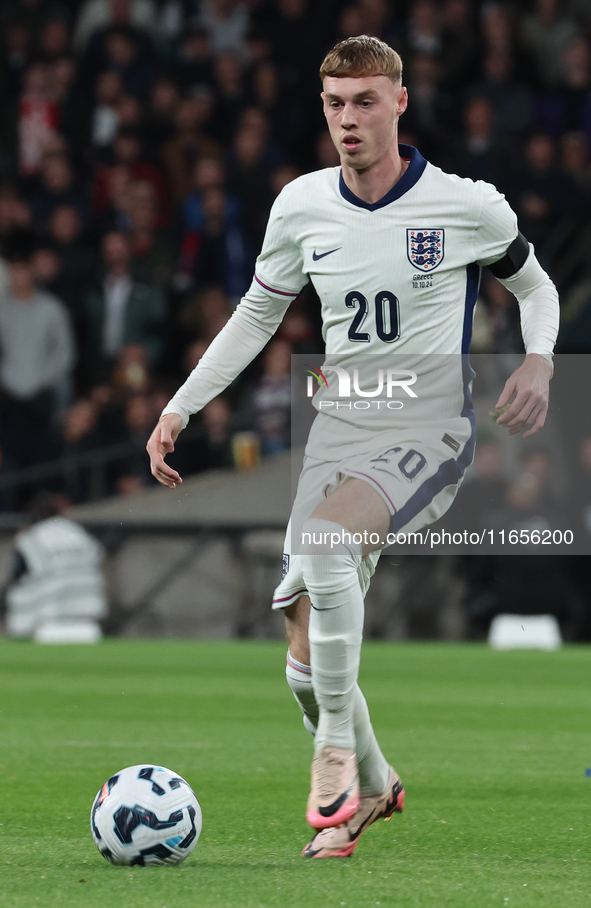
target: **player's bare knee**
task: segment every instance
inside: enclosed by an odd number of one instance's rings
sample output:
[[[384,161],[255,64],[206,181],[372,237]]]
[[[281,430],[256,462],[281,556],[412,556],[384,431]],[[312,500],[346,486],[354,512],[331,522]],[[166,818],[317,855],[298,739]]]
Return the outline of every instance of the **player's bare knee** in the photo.
[[[306,665],[310,665],[310,655],[308,631],[310,608],[310,600],[308,596],[301,596],[293,605],[284,610],[286,631],[289,643],[290,652],[294,659]]]
[[[387,506],[379,494],[365,480],[349,479],[324,500],[315,510],[310,517],[332,522],[338,524],[350,533],[361,535],[362,557],[384,546],[390,523],[390,516]]]

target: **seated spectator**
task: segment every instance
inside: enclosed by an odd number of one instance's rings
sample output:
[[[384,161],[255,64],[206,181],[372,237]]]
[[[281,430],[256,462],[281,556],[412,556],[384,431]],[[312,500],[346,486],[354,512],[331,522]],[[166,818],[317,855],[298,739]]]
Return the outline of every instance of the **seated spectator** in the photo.
[[[405,32],[404,43],[406,51],[402,59],[410,59],[414,53],[421,52],[436,55],[440,54],[442,47],[442,19],[438,5],[432,0],[417,0],[410,9]]]
[[[2,53],[0,57],[1,62],[2,90],[5,99],[11,99],[19,96],[22,91],[25,71],[30,61],[33,38],[32,29],[17,16],[3,26],[2,33]]]
[[[0,242],[4,242],[16,231],[29,230],[32,226],[32,213],[30,207],[23,199],[16,186],[9,183],[0,187]]]
[[[299,170],[294,166],[290,164],[285,164],[278,167],[272,172],[270,181],[272,193],[275,198],[285,186],[301,175]]]
[[[561,139],[559,157],[562,170],[568,174],[579,190],[588,200],[591,196],[591,164],[587,139],[584,133],[576,132],[566,133]]]
[[[149,60],[141,58],[136,32],[128,26],[120,25],[111,28],[106,32],[104,40],[105,48],[105,62],[106,68],[118,74],[126,92],[143,101],[147,100],[152,86],[154,75],[154,67]]]
[[[204,128],[211,116],[212,102],[210,92],[201,91],[198,96],[181,101],[176,111],[175,118],[176,133],[171,140],[163,145],[160,153],[165,171],[168,187],[174,204],[180,204],[191,189],[195,161],[205,157],[221,158],[223,154],[223,146],[208,135]]]
[[[75,318],[79,318],[82,293],[92,278],[98,264],[96,256],[84,239],[82,219],[75,207],[64,205],[54,209],[48,224],[48,236],[61,260],[63,281],[61,285],[62,291],[56,295],[61,296]]]
[[[224,189],[226,181],[226,175],[223,163],[217,158],[207,157],[197,161],[194,167],[192,189],[183,200],[182,211],[185,229],[189,231],[199,231],[203,229],[204,220],[203,205],[203,194],[209,189]],[[238,201],[234,196],[226,195],[227,216],[234,221],[238,221],[240,208]]]
[[[532,123],[534,112],[534,96],[529,86],[517,80],[515,74],[514,58],[506,51],[492,50],[484,57],[483,68],[483,79],[469,89],[469,95],[486,97],[492,105],[494,114],[494,130],[497,135],[505,135],[520,136],[527,132]]]
[[[196,296],[192,297],[182,308],[179,317],[179,323],[184,331],[204,342],[207,346],[219,332],[231,316],[232,308],[231,301],[220,287],[212,286]]]
[[[279,329],[277,337],[289,345],[292,353],[301,354],[315,353],[319,351],[319,343],[315,336],[312,324],[305,311],[297,309],[297,302],[286,313]]]
[[[344,40],[350,36],[357,36],[364,33],[364,17],[360,4],[346,4],[341,10],[337,18],[336,25],[336,34],[335,36],[337,41]]]
[[[164,227],[168,221],[169,210],[167,189],[161,173],[153,164],[144,158],[140,134],[133,128],[120,127],[112,145],[113,162],[127,167],[131,176],[134,180],[142,180],[150,182],[154,188],[158,204],[158,227]],[[98,185],[101,177],[101,171],[97,176],[97,192],[100,192]]]
[[[502,448],[490,431],[480,430],[478,435],[473,467],[459,490],[449,514],[445,519],[445,529],[452,532],[455,530],[480,532],[485,528],[484,519],[504,498],[508,484],[503,471]]]
[[[104,444],[113,444],[121,442],[125,437],[122,403],[122,396],[118,387],[111,383],[92,386],[88,393],[88,398],[98,412],[98,427],[101,439],[104,439]],[[121,352],[120,359],[124,356],[124,351]]]
[[[116,465],[116,488],[123,495],[133,494],[154,483],[145,455],[145,447],[154,426],[155,418],[153,403],[149,395],[145,394],[136,394],[127,401],[124,412],[125,416],[126,439],[135,450]]]
[[[540,259],[544,264],[545,249],[551,249],[556,237],[560,236],[576,215],[584,202],[569,176],[559,169],[555,161],[555,144],[549,136],[539,133],[531,137],[526,146],[524,161],[508,179],[506,186],[507,196],[518,216],[522,232],[536,247]]]
[[[99,429],[99,411],[97,405],[91,400],[87,398],[80,398],[66,410],[62,425],[62,435],[64,442],[64,452],[71,453],[92,450],[101,446],[104,442]],[[83,500],[73,498],[71,500]]]
[[[157,200],[153,185],[146,181],[138,180],[130,183],[128,204],[129,224],[129,234],[132,250],[132,272],[136,281],[160,286],[166,288],[172,277],[174,256],[169,232],[157,228]]]
[[[254,259],[261,246],[272,200],[268,169],[263,160],[264,147],[264,135],[260,129],[243,128],[235,135],[227,167],[228,175],[228,189],[240,202],[242,227],[248,247],[250,270],[254,269]]]
[[[52,62],[50,66],[50,81],[53,97],[58,106],[58,113],[60,133],[64,138],[66,147],[75,159],[82,160],[87,151],[88,121],[88,115],[86,105],[82,104],[77,88],[77,63],[74,58],[68,55],[63,55]]]
[[[75,361],[74,338],[67,310],[58,299],[37,287],[32,261],[34,250],[32,238],[26,235],[15,236],[4,252],[9,264],[9,286],[0,300],[0,445],[3,455],[2,466],[6,468],[26,466],[55,458],[55,439],[53,424],[59,401],[66,393]]]
[[[142,147],[144,147],[143,138],[144,110],[142,103],[134,96],[129,94],[123,93],[117,104],[118,130],[133,132],[142,138]],[[148,156],[152,164],[152,156],[150,153]]]
[[[62,270],[62,263],[58,254],[51,243],[40,241],[36,250],[32,258],[32,264],[37,286],[57,296],[55,289],[56,282]]]
[[[40,242],[32,260],[36,280],[39,287],[60,299],[67,307],[74,331],[77,350],[82,347],[84,340],[84,315],[82,303],[84,293],[96,269],[96,257],[87,248],[80,248],[78,258],[75,254],[75,250],[62,249],[57,243],[47,239]]]
[[[315,165],[318,169],[330,167],[335,167],[340,165],[340,159],[339,154],[327,130],[323,130],[319,135],[316,142],[315,151],[316,158]]]
[[[254,390],[251,403],[254,425],[260,437],[263,456],[273,456],[290,448],[291,384],[291,346],[283,340],[273,340],[267,347],[263,356],[263,375]]]
[[[251,75],[251,88],[254,104],[254,109],[266,115],[266,130],[268,134],[270,122],[272,123],[276,137],[281,137],[283,141],[289,143],[301,129],[301,125],[298,121],[298,116],[294,117],[293,105],[285,102],[285,98],[282,95],[278,69],[271,61],[264,61],[254,69]]]
[[[496,184],[503,156],[501,148],[494,129],[494,111],[491,103],[486,97],[478,96],[468,101],[463,112],[465,131],[452,156],[445,159],[446,169],[461,176],[477,180],[482,180]]]
[[[126,396],[148,392],[151,384],[150,365],[146,348],[140,344],[134,343],[129,343],[122,348],[115,363],[111,377],[111,382],[121,398],[120,391]]]
[[[518,304],[514,296],[485,269],[481,284],[481,297],[483,305],[476,307],[484,309],[484,314],[488,324],[484,326],[483,333],[486,337],[482,340],[491,341],[482,347],[482,352],[514,353],[523,351],[523,344],[520,327],[520,320]]]
[[[214,93],[215,103],[209,126],[209,130],[214,138],[226,144],[230,142],[235,132],[240,115],[247,101],[241,62],[235,54],[227,52],[217,54],[214,67],[215,83]]]
[[[464,90],[466,83],[473,78],[473,73],[476,68],[478,57],[478,36],[474,26],[474,14],[470,0],[445,0],[442,12],[443,29],[441,37],[442,43],[441,60],[444,70],[443,76],[447,90]]]
[[[217,469],[234,465],[231,444],[231,434],[233,414],[230,405],[224,396],[219,396],[208,403],[201,412],[201,419],[205,432],[205,441],[200,462],[196,463],[197,470]]]
[[[66,21],[62,16],[56,15],[51,17],[45,21],[38,38],[38,46],[40,54],[45,61],[50,64],[65,56],[67,56],[70,50],[70,35]]]
[[[584,129],[590,108],[591,88],[591,47],[586,39],[580,37],[574,39],[564,51],[564,72],[559,84],[545,91],[538,99],[538,120],[542,129],[555,137],[566,131],[575,131]]]
[[[198,340],[193,342],[186,348],[183,360],[183,365],[185,369],[185,374],[189,375],[198,364],[208,346],[207,340]]]
[[[362,13],[364,25],[364,33],[373,36],[377,37],[387,42],[394,37],[394,26],[391,17],[391,12],[389,3],[385,0],[360,0],[359,5]]]
[[[51,148],[58,134],[58,123],[59,115],[58,106],[53,96],[48,64],[40,61],[30,64],[24,72],[23,79],[23,88],[19,104],[10,118],[14,123],[14,143],[18,150],[18,168],[21,175],[26,178],[32,177],[40,171],[45,154]]]
[[[321,34],[315,12],[315,5],[309,0],[281,0],[267,11],[266,17],[260,16],[260,27],[268,37],[271,58],[280,69],[281,82],[287,95],[291,96],[304,94],[308,97],[317,93],[317,80],[312,81],[309,60],[321,58],[325,37]],[[347,30],[346,38],[354,33]]]
[[[62,152],[45,153],[41,166],[41,185],[39,190],[30,196],[29,201],[36,224],[43,229],[47,227],[54,210],[60,206],[67,205],[76,209],[83,223],[88,220],[88,203],[83,189],[76,177],[68,155]]]
[[[550,507],[554,504],[556,495],[552,485],[552,480],[556,479],[555,472],[553,476],[552,461],[549,452],[538,444],[531,447],[528,445],[520,454],[520,472],[522,476],[533,476],[539,486],[538,495],[541,504]]]
[[[281,131],[276,120],[271,120],[267,113],[259,107],[249,106],[244,109],[240,115],[237,127],[237,132],[244,130],[252,129],[261,135],[263,143],[262,157],[266,165],[273,168],[284,162],[286,156],[284,148],[292,149],[292,145],[285,130]],[[304,126],[298,126],[298,119],[292,106],[290,106],[292,121],[290,128],[298,129],[300,137],[304,132]],[[272,131],[277,137],[273,138]]]
[[[109,167],[99,168],[93,189],[92,207],[93,209],[94,233],[100,235],[113,230],[127,232],[130,226],[129,205],[132,177],[130,169],[126,164],[116,164]]]
[[[444,143],[445,133],[450,131],[450,119],[452,111],[452,99],[442,88],[442,67],[436,58],[430,54],[419,52],[414,55],[410,62],[408,90],[414,102],[404,114],[404,126],[418,136],[422,153],[429,158],[438,155],[440,147]]]
[[[563,56],[566,49],[577,35],[578,30],[574,21],[564,12],[560,0],[535,0],[533,12],[523,18],[522,31],[525,44],[531,55],[534,62],[539,83],[550,86],[558,84],[564,72]]]
[[[212,187],[203,192],[202,205],[203,221],[200,229],[186,231],[182,240],[180,273],[184,276],[186,285],[189,279],[198,290],[209,284],[220,284],[236,305],[246,290],[251,276],[244,238],[241,228],[232,212],[232,206],[223,190]]]
[[[97,32],[112,25],[121,24],[129,24],[140,30],[151,31],[155,29],[157,24],[157,8],[154,0],[97,0],[84,0],[78,15],[74,36],[74,43],[78,51],[83,51],[87,43]]]
[[[81,503],[109,493],[110,489],[105,477],[89,466],[80,464],[78,459],[79,455],[101,448],[106,442],[99,425],[99,409],[92,400],[81,398],[65,411],[62,427],[62,445],[61,456],[68,460],[68,468],[64,471],[62,492],[74,503]]]
[[[99,380],[109,374],[120,351],[127,344],[139,344],[146,348],[151,365],[156,364],[163,353],[164,345],[162,326],[166,317],[166,308],[161,290],[155,286],[137,283],[131,275],[131,246],[128,236],[119,232],[111,232],[104,237],[101,246],[105,277],[86,293],[84,300],[86,327],[86,355],[84,359],[84,367],[88,378]]]
[[[80,81],[82,90],[90,95],[97,74],[111,68],[120,73],[123,82],[128,84],[128,91],[134,95],[139,88],[138,98],[142,96],[142,90],[139,84],[140,73],[144,73],[149,82],[152,81],[156,60],[155,50],[150,36],[147,31],[137,27],[129,21],[129,0],[108,0],[122,15],[106,27],[97,30],[89,42],[80,59]],[[152,25],[156,26],[156,19]]]
[[[185,476],[213,469],[227,468],[233,466],[232,442],[233,426],[233,414],[230,405],[225,397],[219,396],[208,403],[198,415],[202,431],[188,434],[184,442],[176,446],[175,450],[167,459],[180,474]]]
[[[516,43],[518,32],[514,18],[513,10],[507,6],[499,3],[492,3],[486,5],[482,10],[481,29],[485,55],[491,53],[507,54],[513,57],[516,49]]]
[[[92,145],[100,149],[105,148],[111,144],[115,137],[119,125],[118,104],[123,95],[123,84],[118,73],[111,71],[105,71],[98,76],[95,84],[96,104],[92,112],[91,135]]]
[[[160,158],[159,152],[162,145],[172,139],[176,131],[175,122],[175,116],[180,100],[178,84],[171,78],[164,76],[157,79],[152,86],[150,101],[145,117],[142,130],[146,146],[156,151],[155,157],[158,162]]]
[[[189,26],[181,42],[178,57],[177,72],[179,82],[185,92],[190,93],[205,86],[209,89],[213,89],[213,60],[208,30],[203,27],[197,26]]]
[[[210,38],[213,53],[231,52],[241,59],[246,59],[246,37],[249,20],[249,13],[246,5],[238,0],[203,0],[198,20],[198,24],[206,30]]]

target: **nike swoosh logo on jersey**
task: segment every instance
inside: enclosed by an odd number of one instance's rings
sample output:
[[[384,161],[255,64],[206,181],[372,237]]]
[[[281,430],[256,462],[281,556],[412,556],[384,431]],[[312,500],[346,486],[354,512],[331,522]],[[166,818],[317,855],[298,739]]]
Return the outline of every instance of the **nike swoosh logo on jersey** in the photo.
[[[317,261],[335,252],[340,250],[342,247],[338,247],[325,253],[317,254],[315,249],[313,252],[313,261]]]

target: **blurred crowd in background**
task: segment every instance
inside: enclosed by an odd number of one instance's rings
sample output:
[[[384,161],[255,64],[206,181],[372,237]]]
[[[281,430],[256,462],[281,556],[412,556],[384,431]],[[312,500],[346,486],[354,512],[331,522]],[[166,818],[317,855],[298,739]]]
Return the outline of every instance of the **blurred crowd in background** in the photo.
[[[77,503],[106,493],[128,494],[152,483],[144,445],[165,403],[196,364],[249,286],[271,204],[282,187],[302,173],[340,163],[323,121],[317,71],[324,54],[338,39],[360,34],[379,36],[402,54],[410,101],[401,123],[401,138],[445,170],[498,185],[518,214],[520,225],[561,292],[562,322],[559,351],[591,352],[591,6],[587,0],[516,0],[510,4],[467,0],[354,0],[3,0],[0,17],[0,510],[17,511],[33,490],[48,487]],[[319,303],[311,286],[291,307],[275,339],[227,393],[208,404],[171,460],[183,475],[232,463],[235,433],[251,431],[264,457],[289,447],[290,354],[321,351]],[[472,344],[477,351],[508,353],[522,350],[516,301],[485,273]],[[73,464],[70,470],[36,475],[30,468],[59,460]],[[95,451],[107,451],[98,483],[89,465]],[[26,478],[18,485],[1,481],[17,471]]]

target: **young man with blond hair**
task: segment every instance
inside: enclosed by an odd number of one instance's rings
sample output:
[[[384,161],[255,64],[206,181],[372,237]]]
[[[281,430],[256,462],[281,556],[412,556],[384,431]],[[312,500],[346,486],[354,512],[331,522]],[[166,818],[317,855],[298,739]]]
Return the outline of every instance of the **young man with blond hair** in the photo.
[[[274,608],[284,609],[289,646],[286,677],[314,737],[311,789],[306,816],[316,833],[303,852],[308,857],[348,856],[356,847],[361,833],[377,819],[402,810],[405,794],[398,776],[380,751],[357,680],[362,638],[365,593],[388,531],[415,530],[432,522],[446,512],[473,456],[475,434],[469,387],[472,374],[465,368],[481,265],[486,265],[519,300],[526,357],[507,382],[496,406],[505,410],[497,421],[511,433],[534,434],[544,425],[558,320],[557,292],[517,227],[515,214],[494,187],[449,175],[428,163],[414,147],[398,145],[398,121],[408,105],[399,55],[378,39],[362,36],[342,41],[326,56],[320,71],[324,113],[342,165],[302,176],[285,187],[274,203],[253,284],[193,373],[167,406],[148,444],[154,476],[172,489],[182,478],[163,461],[189,417],[227,386],[261,350],[278,327],[289,304],[311,279],[321,300],[326,353],[334,376],[359,350],[384,357],[434,355],[428,370],[439,416],[424,423],[425,412],[413,423],[395,425],[378,415],[373,432],[352,420],[347,409],[320,413],[311,432],[292,514],[293,531],[286,535],[285,577],[275,593]],[[459,383],[463,393],[441,394],[448,376]]]

